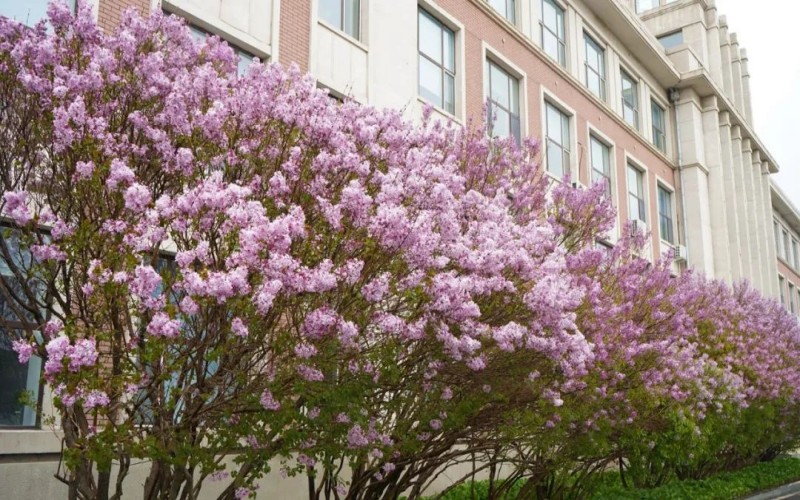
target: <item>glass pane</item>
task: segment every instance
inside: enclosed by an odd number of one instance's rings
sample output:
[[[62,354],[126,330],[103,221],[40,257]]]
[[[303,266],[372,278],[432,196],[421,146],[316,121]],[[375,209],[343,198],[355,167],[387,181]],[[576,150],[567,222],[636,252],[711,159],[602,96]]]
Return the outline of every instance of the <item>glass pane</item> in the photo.
[[[41,358],[35,356],[31,358],[27,364],[20,364],[17,355],[11,347],[11,336],[0,329],[0,426],[36,426],[36,413],[33,408],[21,404],[20,398],[25,397],[28,401],[37,402],[39,393],[39,380],[41,372]]]
[[[241,51],[237,51],[238,61],[237,68],[237,72],[240,77],[245,74],[248,67],[253,61],[253,56]]]
[[[587,67],[587,86],[589,90],[597,96],[602,98],[601,89],[601,81],[598,75],[591,69]]]
[[[330,24],[335,28],[339,29],[343,29],[342,10],[342,0],[319,0],[319,18]]]
[[[563,177],[564,173],[564,159],[562,150],[554,141],[548,141],[547,148],[547,167],[548,171],[559,178]]]
[[[493,101],[506,108],[511,108],[510,104],[511,97],[509,94],[509,81],[510,77],[503,71],[492,63],[489,64],[490,72],[490,86],[491,92],[490,96]]]
[[[511,135],[510,122],[510,115],[506,110],[495,105],[493,110],[495,118],[492,131],[492,135],[496,137],[508,137]]]
[[[511,135],[515,140],[518,145],[521,143],[521,124],[519,115],[511,115],[510,121]]]
[[[419,11],[419,50],[437,63],[442,64],[443,60],[442,47],[442,32],[438,23],[423,11]]]
[[[419,55],[419,94],[424,99],[439,107],[443,107],[442,84],[442,71],[440,67],[430,61],[424,55]]]
[[[345,0],[345,13],[344,11],[345,20],[344,31],[355,39],[360,39],[360,0]]]
[[[516,4],[515,0],[507,0],[506,7],[506,17],[511,23],[516,24]]]
[[[547,137],[553,140],[559,144],[563,144],[562,130],[561,127],[560,112],[553,106],[548,103],[546,106],[546,115]]]
[[[683,43],[683,31],[678,31],[676,32],[658,37],[659,41],[665,49],[669,49],[677,46]]]
[[[543,29],[542,41],[543,47],[544,52],[551,57],[561,63],[561,51],[559,47],[559,42],[556,36],[552,33],[546,29]]]
[[[207,35],[207,33],[193,25],[188,25],[190,34],[195,41],[199,42],[204,43]]]
[[[557,33],[558,17],[557,13],[559,8],[550,0],[543,0],[542,7],[543,17],[543,21],[544,25],[551,29],[555,33]]]
[[[519,114],[519,81],[515,78],[509,76],[509,83],[511,92],[511,96],[510,109],[512,113]]]
[[[455,113],[455,80],[453,76],[445,73],[444,98],[444,103],[443,108],[447,111],[451,113]]]
[[[444,39],[444,65],[450,72],[455,72],[455,37],[454,32],[442,26],[442,31]]]

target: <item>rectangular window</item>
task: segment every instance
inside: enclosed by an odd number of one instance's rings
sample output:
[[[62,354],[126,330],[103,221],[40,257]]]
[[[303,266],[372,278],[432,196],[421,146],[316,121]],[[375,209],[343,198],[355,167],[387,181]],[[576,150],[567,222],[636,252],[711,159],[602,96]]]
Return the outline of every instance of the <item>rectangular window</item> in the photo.
[[[792,314],[796,314],[796,309],[794,297],[795,295],[795,289],[794,285],[790,282],[788,284],[788,293],[789,309]]]
[[[665,111],[655,100],[651,100],[652,120],[652,140],[657,149],[663,152],[666,152],[666,134]]]
[[[319,0],[319,17],[333,27],[345,33],[355,39],[360,41],[360,0]]]
[[[610,148],[604,143],[600,141],[594,136],[590,136],[590,159],[592,171],[592,183],[604,182],[606,189],[606,196],[608,200],[612,200],[611,181]]]
[[[638,84],[627,72],[621,69],[622,97],[623,118],[626,122],[638,130],[639,118]]]
[[[423,9],[419,9],[418,18],[419,95],[427,101],[451,114],[455,114],[455,33]]]
[[[542,21],[541,25],[542,37],[541,45],[544,52],[554,59],[562,66],[566,66],[566,49],[565,26],[565,11],[553,0],[542,0]]]
[[[674,245],[674,225],[672,211],[672,193],[659,185],[658,188],[658,201],[659,215],[660,239]]]
[[[35,321],[32,314],[25,312],[21,318],[16,311],[22,310],[19,300],[24,300],[24,305],[29,306],[28,301],[23,299],[23,285],[15,275],[14,270],[20,271],[29,268],[31,260],[30,253],[21,246],[17,233],[9,228],[0,226],[0,245],[5,245],[11,258],[11,262],[5,260],[0,251],[0,288],[5,292],[0,294],[0,315],[3,319],[0,329],[0,426],[32,427],[37,425],[37,413],[35,408],[22,404],[22,399],[32,402],[40,402],[41,396],[40,380],[42,364],[42,359],[37,356],[32,356],[27,364],[20,364],[17,355],[13,350],[12,342],[20,338],[25,323]]]
[[[646,214],[644,172],[629,163],[627,169],[627,179],[629,199],[628,202],[629,220],[638,220],[646,223],[647,219]]]
[[[798,242],[793,237],[792,242],[792,264],[796,270],[800,270],[800,255],[798,247]]]
[[[790,238],[789,234],[787,230],[783,229],[783,257],[786,262],[789,262],[790,258]]]
[[[588,34],[584,33],[586,61],[585,60],[586,80],[586,85],[592,93],[602,100],[606,99],[606,83],[605,60],[605,50],[592,38]]]
[[[249,65],[253,62],[254,56],[248,52],[245,51],[226,41],[232,49],[237,58],[237,74],[240,76],[245,73]],[[190,24],[188,26],[191,34],[194,39],[199,42],[205,42],[206,37],[212,36],[210,33],[194,25]]]
[[[491,126],[490,133],[493,137],[513,137],[517,143],[521,144],[521,136],[519,90],[519,80],[508,73],[492,61],[487,59],[487,68],[488,86],[487,100]]]
[[[653,9],[659,7],[659,0],[636,0],[636,12],[638,13]]]
[[[489,4],[512,24],[516,24],[516,0],[489,0]]]
[[[545,103],[546,113],[546,153],[547,171],[559,178],[561,178],[570,173],[570,140],[569,117],[554,106],[548,102]]]
[[[675,32],[663,35],[658,37],[658,40],[666,50],[676,46],[683,44],[683,31],[681,30]]]
[[[774,235],[776,248],[776,253],[779,257],[781,252],[780,237],[780,233],[779,224],[775,219],[773,222],[774,231]]]
[[[781,276],[780,275],[778,279],[779,281],[779,286],[780,300],[781,304],[785,306],[786,302],[785,297],[785,279]]]

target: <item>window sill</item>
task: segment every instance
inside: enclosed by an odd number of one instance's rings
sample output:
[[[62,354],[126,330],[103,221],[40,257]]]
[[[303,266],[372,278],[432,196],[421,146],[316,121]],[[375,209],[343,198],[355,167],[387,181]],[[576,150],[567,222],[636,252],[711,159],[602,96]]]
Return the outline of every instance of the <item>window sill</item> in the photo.
[[[461,125],[464,123],[461,118],[430,102],[418,95],[417,100],[422,107],[421,109],[424,109],[424,106],[430,106],[435,113],[443,118]]]
[[[17,428],[0,428],[0,456],[7,454],[19,455],[20,454],[34,454],[57,453],[61,453],[61,435],[59,431],[55,431],[51,429]]]
[[[360,49],[366,53],[369,51],[367,45],[339,29],[334,27],[330,24],[321,19],[318,19],[318,24],[350,44]]]

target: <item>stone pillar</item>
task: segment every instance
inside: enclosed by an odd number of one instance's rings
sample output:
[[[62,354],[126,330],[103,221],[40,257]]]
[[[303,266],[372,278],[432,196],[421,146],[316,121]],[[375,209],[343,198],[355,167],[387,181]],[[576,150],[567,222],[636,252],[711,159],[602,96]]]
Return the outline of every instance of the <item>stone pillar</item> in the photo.
[[[708,56],[708,66],[712,79],[721,89],[724,87],[722,72],[722,65],[720,41],[720,29],[717,14],[716,6],[712,4],[706,11],[706,16]]]
[[[719,32],[720,40],[721,62],[723,89],[725,95],[730,97],[732,102],[733,90],[731,62],[731,54],[730,39],[728,33],[728,28],[725,16],[720,16],[719,21],[720,30]]]
[[[743,98],[744,110],[745,118],[752,128],[753,124],[752,103],[750,85],[750,77],[748,63],[747,51],[744,49],[740,49],[740,56],[742,76]]]
[[[722,163],[720,126],[718,101],[716,96],[710,96],[703,99],[702,103],[703,109],[703,136],[705,143],[705,163],[708,170],[708,191],[711,233],[711,246],[713,250],[714,270],[714,277],[730,282],[732,281],[729,237],[728,232],[728,202],[725,191],[725,177],[731,175]]]
[[[735,210],[737,214],[739,235],[742,278],[753,281],[752,260],[752,256],[750,250],[750,240],[752,236],[749,232],[747,220],[748,220],[746,197],[746,190],[745,179],[743,173],[742,140],[741,130],[739,125],[733,125],[731,128],[731,136],[732,166],[734,173],[735,190],[736,194],[735,203]],[[751,162],[748,154],[747,164]]]
[[[730,35],[730,42],[732,80],[733,91],[730,95],[731,99],[740,115],[744,115],[743,94],[742,78],[741,63],[737,36],[735,33]]]
[[[762,265],[763,259],[761,252],[761,239],[759,235],[760,220],[758,216],[758,209],[755,199],[755,194],[756,186],[753,176],[752,159],[753,153],[750,139],[742,139],[741,155],[744,195],[745,216],[749,245],[751,280],[754,287],[760,290],[763,289]]]
[[[761,162],[761,152],[757,150],[752,152],[750,173],[751,174],[755,205],[755,215],[757,222],[757,231],[756,236],[759,241],[759,254],[762,280],[760,290],[766,295],[770,295],[769,266],[775,267],[775,263],[770,258],[770,252],[769,243],[772,239],[770,235],[773,231],[771,211],[767,212],[765,208],[763,189],[761,185],[762,181]]]
[[[736,206],[737,197],[735,177],[735,171],[733,164],[731,125],[729,112],[724,111],[719,114],[721,168],[724,170],[723,180],[726,204],[726,212],[730,266],[730,278],[732,282],[742,278],[741,253],[740,237],[741,233],[738,220]]]
[[[774,235],[773,225],[770,178],[768,162],[763,161],[761,165],[761,186],[763,195],[765,212],[768,214],[768,233],[769,261],[766,267],[769,273],[766,278],[769,286],[766,290],[770,291],[769,295],[777,299],[779,295],[777,263],[778,263],[777,256],[776,243]]]

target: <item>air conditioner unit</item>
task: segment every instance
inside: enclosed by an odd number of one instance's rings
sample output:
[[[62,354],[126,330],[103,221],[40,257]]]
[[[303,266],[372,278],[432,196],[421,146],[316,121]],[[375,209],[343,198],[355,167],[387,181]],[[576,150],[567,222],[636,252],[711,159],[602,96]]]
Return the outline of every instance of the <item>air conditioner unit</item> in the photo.
[[[676,245],[674,248],[674,260],[677,262],[686,262],[688,259],[688,254],[687,247],[683,245]]]

